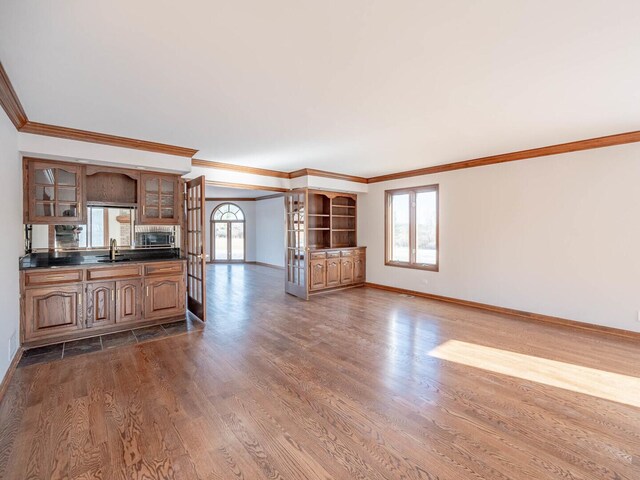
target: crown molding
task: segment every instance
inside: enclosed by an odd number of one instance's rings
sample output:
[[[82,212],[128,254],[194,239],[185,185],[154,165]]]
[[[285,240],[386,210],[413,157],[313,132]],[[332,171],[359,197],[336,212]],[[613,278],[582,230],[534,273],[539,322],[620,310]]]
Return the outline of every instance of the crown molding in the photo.
[[[231,164],[194,158],[192,160],[192,166],[230,170],[245,173],[288,179],[290,178],[289,173],[275,170],[265,169]]]
[[[296,178],[304,176],[313,176],[329,178],[348,181],[358,183],[368,183],[368,179],[364,177],[349,175],[326,171],[306,168],[289,173],[289,178]]]
[[[282,193],[276,193],[278,194],[268,195],[254,198],[257,200],[255,201],[261,201],[270,199],[279,198],[283,197],[285,195]]]
[[[282,193],[290,191],[286,188],[267,186],[236,183],[219,181],[205,180],[206,185],[220,187],[235,188],[249,190],[253,190],[270,191]]]
[[[27,116],[11,83],[9,78],[1,62],[0,63],[0,104],[3,108],[9,118],[18,130],[28,122]]]
[[[191,158],[198,150],[194,149],[141,140],[82,130],[28,121],[27,123],[18,129],[20,132],[40,135],[93,143],[140,150]]]
[[[559,154],[613,146],[631,143],[640,142],[640,131],[634,131],[625,133],[593,138],[543,147],[496,155],[418,169],[372,177],[368,179],[368,183],[375,183],[424,175],[439,173],[456,170],[490,165]]]
[[[367,183],[367,179],[362,177],[306,168],[287,173],[288,172],[251,167],[193,158],[192,161],[192,166],[229,170],[244,173],[260,175],[287,179],[291,179],[306,176],[315,176],[343,180],[359,183]]]
[[[230,201],[228,202],[240,201],[244,202],[245,201],[256,201],[256,198],[252,197],[232,197],[228,198],[216,197],[207,197],[206,196],[205,201]]]

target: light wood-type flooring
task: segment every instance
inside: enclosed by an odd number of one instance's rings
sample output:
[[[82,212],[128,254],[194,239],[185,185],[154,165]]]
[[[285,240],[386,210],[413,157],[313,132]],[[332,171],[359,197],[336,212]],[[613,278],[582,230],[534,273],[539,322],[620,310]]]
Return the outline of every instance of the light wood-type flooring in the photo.
[[[18,368],[0,407],[0,478],[5,479],[398,479],[599,479],[640,479],[640,344],[631,340],[520,320],[508,316],[367,288],[352,289],[316,297],[307,302],[284,294],[281,270],[253,265],[213,265],[209,267],[208,321],[204,330]]]

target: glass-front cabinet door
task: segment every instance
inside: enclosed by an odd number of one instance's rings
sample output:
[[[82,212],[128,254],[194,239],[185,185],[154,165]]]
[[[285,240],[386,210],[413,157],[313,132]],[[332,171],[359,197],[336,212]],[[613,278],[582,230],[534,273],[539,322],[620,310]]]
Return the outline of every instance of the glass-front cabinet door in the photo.
[[[84,223],[86,216],[86,211],[84,199],[82,166],[53,162],[44,162],[28,161],[28,177],[29,189],[28,207],[26,222],[34,224],[77,224]]]
[[[179,222],[178,195],[178,181],[177,177],[152,174],[142,174],[141,177],[140,201],[141,205],[140,212],[140,224],[176,224]]]

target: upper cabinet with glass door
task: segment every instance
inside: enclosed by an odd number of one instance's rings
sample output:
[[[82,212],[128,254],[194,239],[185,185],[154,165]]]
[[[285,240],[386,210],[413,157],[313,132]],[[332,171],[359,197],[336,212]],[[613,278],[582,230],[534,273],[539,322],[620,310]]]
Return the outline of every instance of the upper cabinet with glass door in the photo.
[[[27,171],[27,184],[24,192],[29,197],[25,199],[25,223],[38,224],[77,224],[84,223],[86,219],[86,211],[84,197],[84,183],[83,166],[66,164],[59,162],[33,161],[25,159],[25,167]]]
[[[146,173],[141,174],[139,202],[139,224],[179,224],[179,180],[177,176]]]

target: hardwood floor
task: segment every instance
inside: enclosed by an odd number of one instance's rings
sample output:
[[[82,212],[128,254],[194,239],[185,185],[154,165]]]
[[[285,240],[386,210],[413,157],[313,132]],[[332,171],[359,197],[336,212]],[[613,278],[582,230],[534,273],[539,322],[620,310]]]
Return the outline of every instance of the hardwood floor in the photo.
[[[18,369],[0,406],[0,478],[5,479],[368,479],[640,479],[640,345],[629,340],[534,323],[464,307],[367,288],[342,291],[304,301],[283,294],[282,271],[255,265],[210,265],[208,272],[208,322],[203,330],[143,344],[131,345]]]

